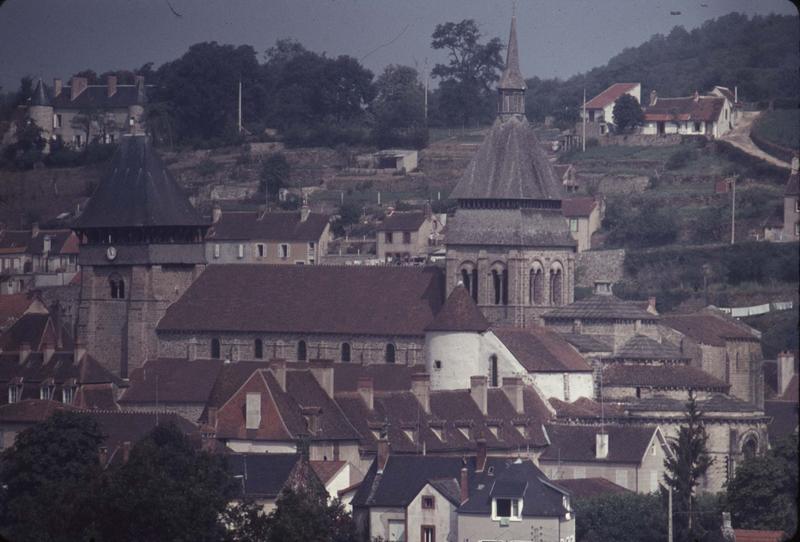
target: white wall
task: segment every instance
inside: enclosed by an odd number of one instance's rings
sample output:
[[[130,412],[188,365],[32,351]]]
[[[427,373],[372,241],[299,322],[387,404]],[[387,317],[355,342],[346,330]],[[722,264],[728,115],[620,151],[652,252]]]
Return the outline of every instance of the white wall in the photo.
[[[563,401],[572,402],[581,397],[593,398],[594,392],[593,378],[591,372],[579,373],[572,372],[568,373],[530,373],[529,376],[546,399],[555,398]],[[565,388],[564,381],[566,377],[568,384],[569,395],[565,396]]]
[[[238,440],[228,440],[226,444],[228,448],[238,453],[297,453],[296,445],[283,442],[258,442]]]

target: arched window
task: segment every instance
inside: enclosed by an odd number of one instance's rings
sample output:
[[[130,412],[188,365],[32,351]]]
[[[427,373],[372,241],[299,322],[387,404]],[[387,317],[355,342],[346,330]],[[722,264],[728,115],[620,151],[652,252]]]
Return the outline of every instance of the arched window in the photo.
[[[745,458],[748,459],[755,457],[758,451],[758,440],[756,436],[751,434],[746,437],[742,445],[742,452]]]
[[[496,268],[491,271],[493,290],[493,301],[495,305],[508,305],[508,271],[504,268]]]
[[[307,361],[307,352],[306,343],[303,339],[297,342],[297,361]]]
[[[215,359],[219,359],[221,355],[220,340],[217,338],[213,338],[211,341],[211,358]]]
[[[254,345],[254,357],[257,359],[263,359],[263,341],[260,339],[256,339]]]
[[[542,305],[544,302],[544,274],[540,265],[536,264],[530,271],[529,282],[529,304],[536,305]]]
[[[561,267],[556,264],[550,271],[550,303],[553,305],[559,305],[563,304],[563,273]]]
[[[114,273],[109,277],[110,295],[112,299],[125,299],[125,284],[123,279],[118,274]]]
[[[491,355],[489,360],[490,364],[489,371],[490,369],[490,387],[499,387],[498,364],[498,358],[495,354]]]
[[[386,363],[395,363],[396,357],[396,349],[394,344],[388,343],[385,350],[385,359]]]
[[[346,342],[341,344],[341,362],[351,362],[351,345]]]
[[[461,272],[461,278],[463,285],[467,290],[469,292],[471,292],[471,273],[466,269],[462,269]]]
[[[470,294],[474,301],[477,303],[478,299],[478,274],[477,269],[471,262],[465,262],[460,272],[460,279],[464,286]]]

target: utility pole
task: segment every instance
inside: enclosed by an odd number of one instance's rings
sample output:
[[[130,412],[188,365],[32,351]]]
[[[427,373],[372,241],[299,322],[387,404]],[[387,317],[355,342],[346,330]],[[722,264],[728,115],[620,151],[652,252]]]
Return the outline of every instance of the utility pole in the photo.
[[[426,56],[424,63],[424,120],[427,127],[428,113],[428,95],[429,83],[428,60]]]
[[[585,152],[586,148],[586,91],[584,87],[583,92],[582,119],[582,152]]]
[[[673,517],[672,494],[672,487],[671,485],[667,487],[669,492],[668,495],[668,542],[673,542]]]
[[[735,242],[735,208],[736,180],[736,176],[734,176],[731,181],[732,193],[731,216],[731,239],[730,243],[733,245]]]
[[[238,86],[238,134],[242,134],[242,84],[241,79],[239,79]]]

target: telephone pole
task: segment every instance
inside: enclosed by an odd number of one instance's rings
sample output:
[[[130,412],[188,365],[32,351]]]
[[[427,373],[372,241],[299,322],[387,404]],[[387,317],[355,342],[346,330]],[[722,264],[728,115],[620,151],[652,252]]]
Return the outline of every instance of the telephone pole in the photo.
[[[241,79],[239,79],[238,86],[238,134],[242,134],[242,84]]]
[[[586,148],[586,91],[584,87],[583,92],[582,119],[582,152],[585,152]]]
[[[730,243],[733,245],[735,242],[735,201],[736,189],[736,176],[734,176],[731,181],[732,193],[731,216],[731,238]]]

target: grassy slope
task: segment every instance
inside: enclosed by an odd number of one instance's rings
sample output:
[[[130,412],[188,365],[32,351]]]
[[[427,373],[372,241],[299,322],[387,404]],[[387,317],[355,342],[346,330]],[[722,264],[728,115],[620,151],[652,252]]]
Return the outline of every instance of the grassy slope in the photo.
[[[768,141],[787,148],[796,149],[800,148],[800,109],[779,109],[781,110],[765,111],[755,124],[752,129],[757,134]]]

